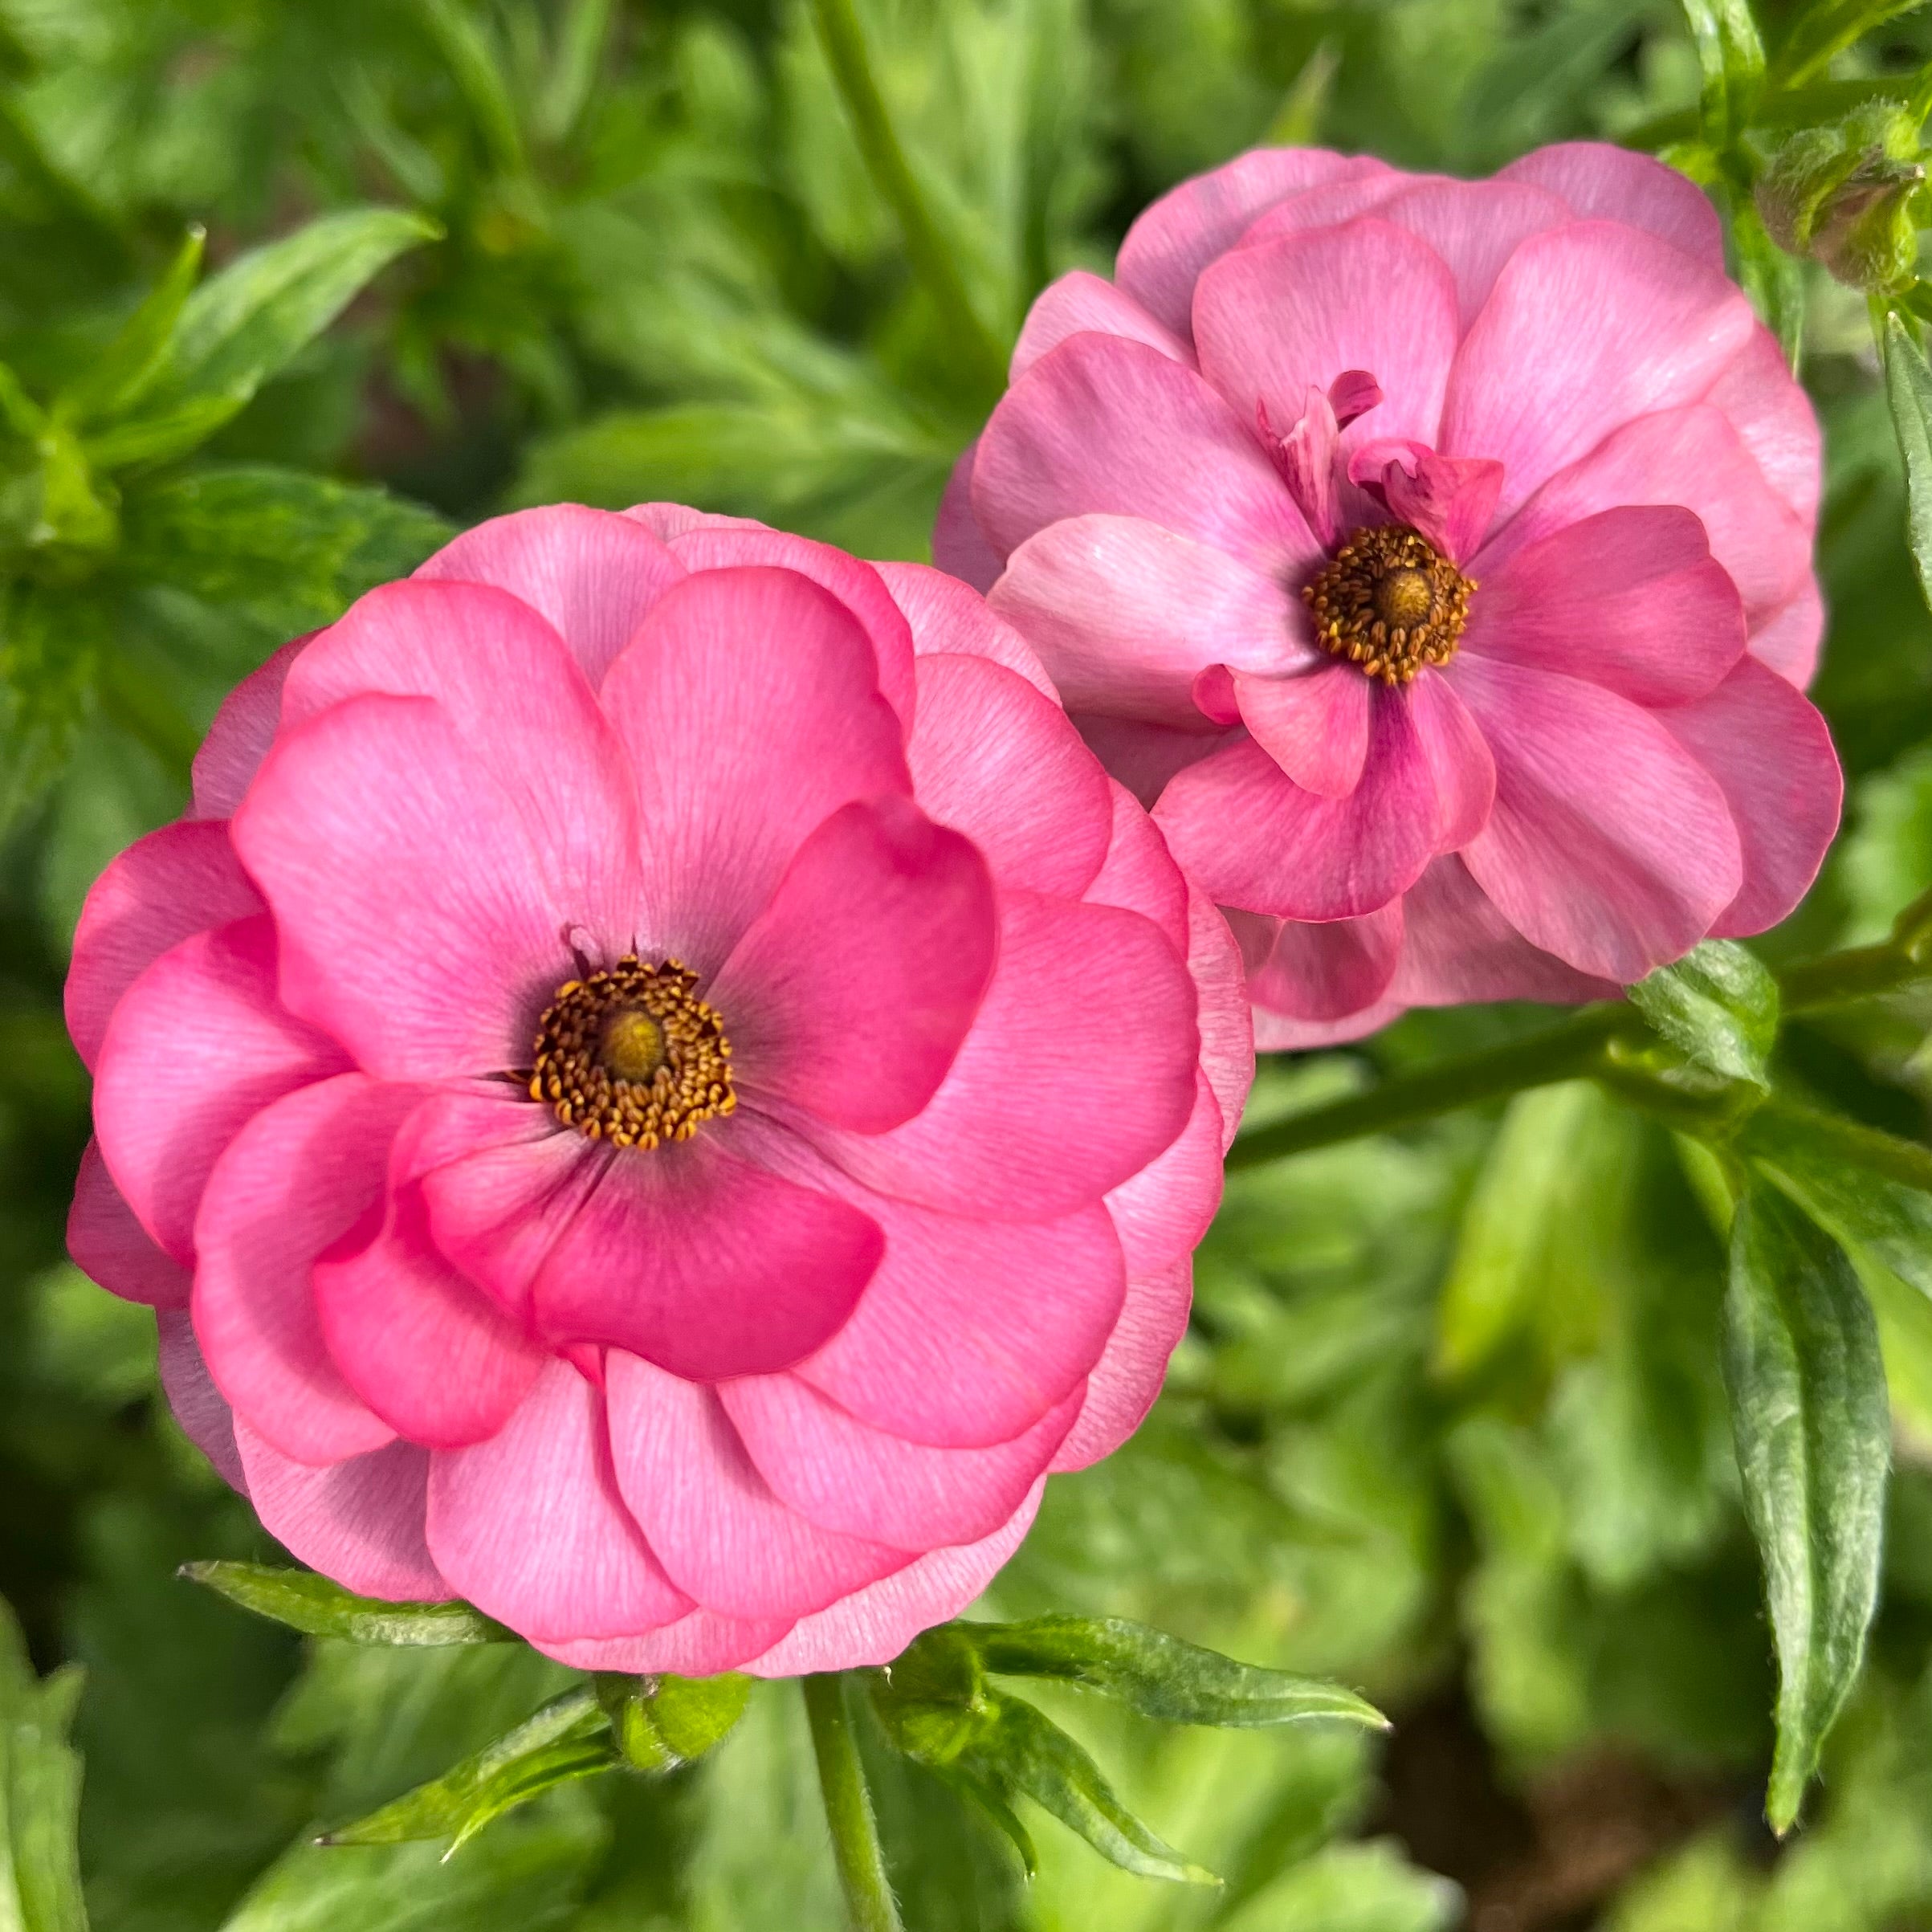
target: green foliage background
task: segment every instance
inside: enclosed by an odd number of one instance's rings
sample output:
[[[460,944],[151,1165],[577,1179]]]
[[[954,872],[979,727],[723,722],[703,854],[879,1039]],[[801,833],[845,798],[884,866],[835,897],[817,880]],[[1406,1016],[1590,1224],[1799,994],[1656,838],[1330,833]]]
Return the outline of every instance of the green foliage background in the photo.
[[[861,0],[883,93],[968,311],[926,295],[852,137],[805,6],[764,0],[0,0],[0,1579],[26,1645],[0,1645],[1,1927],[79,1932],[62,1818],[84,1755],[78,1856],[95,1932],[711,1932],[840,1923],[801,1709],[789,1686],[764,1689],[715,1756],[657,1782],[616,1777],[553,1793],[441,1862],[436,1845],[321,1849],[310,1838],[448,1767],[552,1696],[568,1676],[516,1647],[387,1653],[294,1639],[173,1578],[185,1559],[273,1554],[154,1399],[152,1322],[95,1290],[61,1259],[61,1225],[88,1103],[59,1015],[67,938],[84,888],[114,850],[181,807],[187,759],[222,692],[266,654],[485,514],[532,500],[681,499],[779,522],[875,556],[920,556],[946,471],[997,391],[997,350],[1051,275],[1107,263],[1127,219],[1172,181],[1262,140],[1314,141],[1466,173],[1576,134],[1665,148],[1710,125],[1691,35],[1661,0]],[[1885,1349],[1897,1456],[1874,1641],[1801,1832],[1778,1848],[1758,1820],[1771,1755],[1772,1661],[1727,1418],[1718,1344],[1726,1277],[1707,1156],[1581,1081],[1237,1176],[1199,1265],[1199,1313],[1160,1408],[1119,1456],[1056,1486],[993,1608],[1131,1614],[1243,1657],[1359,1684],[1397,1718],[1392,1742],[1338,1731],[1169,1732],[1062,1694],[1048,1699],[1164,1837],[1227,1878],[1218,1891],[1134,1879],[1042,1820],[1037,1881],[937,1780],[870,1742],[888,1849],[912,1932],[1904,1932],[1932,1923],[1932,1273],[1854,1250]],[[1767,300],[1803,305],[1808,378],[1828,427],[1823,566],[1834,623],[1819,691],[1853,781],[1848,832],[1812,901],[1761,949],[1771,961],[1877,937],[1932,877],[1932,630],[1906,548],[1904,478],[1862,299],[1786,263]],[[1777,1046],[1782,1091],[1922,1140],[1932,1000],[1922,991],[1791,1021]],[[1256,1123],[1533,1023],[1520,1011],[1415,1016],[1364,1048],[1266,1070]],[[1932,29],[1892,6],[1764,11],[1775,63],[1824,14],[1879,29],[1808,81],[1816,116],[1912,84]]]

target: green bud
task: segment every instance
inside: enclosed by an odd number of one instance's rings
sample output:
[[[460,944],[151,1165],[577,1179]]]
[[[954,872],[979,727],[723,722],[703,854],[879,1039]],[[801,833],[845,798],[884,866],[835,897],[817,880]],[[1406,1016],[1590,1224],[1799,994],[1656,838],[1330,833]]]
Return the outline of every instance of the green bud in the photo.
[[[701,1679],[664,1675],[637,1677],[601,1673],[597,1680],[597,1694],[626,1765],[651,1774],[669,1772],[702,1756],[723,1740],[740,1720],[748,1701],[752,1680],[740,1674],[728,1673]]]
[[[960,1626],[948,1625],[927,1631],[891,1665],[866,1673],[872,1703],[891,1744],[905,1755],[935,1767],[950,1764],[983,1728],[990,1710],[984,1670],[971,1636]]]
[[[1840,281],[1866,291],[1895,290],[1913,279],[1918,255],[1918,231],[1910,203],[1926,177],[1913,117],[1886,104],[1873,104],[1831,126],[1805,129],[1789,137],[1776,149],[1755,192],[1758,210],[1774,239],[1789,253],[1818,260]]]

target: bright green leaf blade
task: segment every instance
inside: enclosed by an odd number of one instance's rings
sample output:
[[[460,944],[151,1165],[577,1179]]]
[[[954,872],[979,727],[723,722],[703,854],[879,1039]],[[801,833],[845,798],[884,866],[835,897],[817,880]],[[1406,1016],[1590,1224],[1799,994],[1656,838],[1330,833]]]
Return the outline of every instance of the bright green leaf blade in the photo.
[[[453,1852],[494,1819],[560,1784],[605,1771],[622,1762],[593,1689],[586,1685],[559,1696],[506,1735],[444,1774],[364,1817],[327,1832],[322,1842],[332,1845],[390,1844],[449,1836]]]
[[[10,1608],[0,1600],[0,1932],[88,1932],[76,1845],[81,1774],[80,1759],[67,1740],[79,1685],[78,1674],[69,1669],[42,1682],[35,1677]]]
[[[1776,63],[1777,82],[1782,89],[1800,85],[1822,73],[1834,57],[1867,35],[1924,5],[1926,0],[1816,0],[1800,14],[1785,39]]]
[[[1706,940],[1673,965],[1660,968],[1628,990],[1628,997],[1654,1029],[1705,1071],[1768,1090],[1771,1082],[1767,1060],[1777,1036],[1779,1011],[1778,984],[1767,968],[1748,950],[1730,940]]]
[[[1932,605],[1932,370],[1905,320],[1894,311],[1885,316],[1882,341],[1886,394],[1906,472],[1907,491],[1907,539],[1923,595]]]
[[[245,406],[263,382],[281,369],[330,323],[373,277],[403,252],[440,235],[438,226],[419,215],[391,209],[362,209],[327,215],[290,236],[248,252],[195,291],[182,311],[165,359],[136,414],[88,442],[88,454],[97,466],[108,468],[183,454]]]
[[[165,365],[177,328],[201,269],[206,231],[198,226],[190,229],[169,267],[87,373],[59,398],[59,411],[71,422],[84,424],[102,421],[135,404]]]
[[[1876,1600],[1889,1445],[1889,1414],[1875,1321],[1844,1252],[1779,1191],[1755,1179],[1734,1221],[1723,1360],[1746,1510],[1760,1549],[1779,1676],[1776,1747],[1766,1811],[1780,1834],[1794,1824],[1823,1745],[1855,1681]]]
[[[1766,65],[1763,46],[1747,0],[1682,0],[1696,51],[1702,80],[1702,109],[1706,138],[1719,153],[1728,150],[1747,127],[1763,86]]]
[[[1021,1792],[1067,1825],[1109,1861],[1137,1875],[1192,1884],[1216,1885],[1217,1877],[1181,1856],[1125,1807],[1093,1759],[1078,1742],[1033,1707],[1017,1699],[991,1693],[985,1716],[953,1764],[955,1771],[1002,1793]]]
[[[1755,202],[1747,198],[1736,198],[1730,206],[1730,226],[1738,276],[1760,317],[1777,338],[1788,366],[1795,373],[1801,364],[1807,297],[1804,263],[1779,248],[1769,233]]]
[[[1125,1620],[1052,1616],[1024,1623],[954,1627],[976,1649],[987,1670],[1002,1674],[1053,1678],[1094,1689],[1160,1722],[1217,1726],[1257,1727],[1316,1718],[1337,1719],[1385,1729],[1388,1722],[1371,1704],[1343,1687],[1278,1670],[1247,1665],[1140,1624]]]
[[[1030,1834],[1012,1808],[997,1791],[949,1766],[935,1767],[935,1774],[964,1801],[992,1823],[1014,1848],[1028,1880],[1037,1876],[1038,1867],[1037,1853]]]
[[[319,1575],[306,1571],[237,1561],[216,1560],[187,1563],[181,1574],[254,1612],[311,1636],[339,1638],[354,1643],[403,1647],[430,1647],[518,1641],[514,1634],[463,1603],[399,1604],[355,1596]]]
[[[434,513],[383,491],[269,467],[195,469],[129,490],[123,503],[123,567],[135,577],[183,589],[209,603],[239,609],[275,630],[291,634],[332,622],[356,598],[377,585],[406,576],[454,532]]]

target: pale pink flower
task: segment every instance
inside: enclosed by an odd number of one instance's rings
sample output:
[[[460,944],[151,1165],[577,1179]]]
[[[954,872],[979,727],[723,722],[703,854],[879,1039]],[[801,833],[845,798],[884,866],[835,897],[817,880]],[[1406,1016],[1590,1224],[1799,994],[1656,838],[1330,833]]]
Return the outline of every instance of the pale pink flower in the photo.
[[[1187,1317],[1192,1249],[1211,1216],[1252,1062],[1238,960],[1211,904],[1190,891],[1142,809],[1080,743],[1026,646],[953,579],[913,565],[878,566],[757,526],[658,505],[620,516],[563,506],[487,524],[276,658],[230,698],[197,762],[193,813],[124,853],[89,897],[67,990],[70,1029],[96,1076],[96,1124],[69,1229],[75,1257],[104,1285],[161,1310],[164,1373],[177,1414],[295,1555],[351,1588],[392,1599],[466,1598],[569,1664],[630,1670],[800,1672],[880,1661],[973,1597],[1024,1535],[1047,1473],[1094,1460],[1137,1425]]]
[[[1091,744],[1151,805],[1177,858],[1233,916],[1249,960],[1262,1045],[1357,1036],[1408,1006],[1520,997],[1562,1001],[1602,996],[1714,935],[1753,934],[1784,917],[1809,885],[1836,825],[1841,781],[1823,719],[1805,698],[1823,621],[1811,560],[1820,467],[1816,419],[1771,339],[1724,272],[1718,219],[1698,190],[1659,163],[1612,148],[1579,144],[1539,150],[1479,183],[1404,174],[1372,159],[1293,149],[1254,151],[1156,202],[1130,230],[1112,282],[1074,272],[1036,302],[1014,355],[1013,384],[948,491],[935,550],[1034,644]]]

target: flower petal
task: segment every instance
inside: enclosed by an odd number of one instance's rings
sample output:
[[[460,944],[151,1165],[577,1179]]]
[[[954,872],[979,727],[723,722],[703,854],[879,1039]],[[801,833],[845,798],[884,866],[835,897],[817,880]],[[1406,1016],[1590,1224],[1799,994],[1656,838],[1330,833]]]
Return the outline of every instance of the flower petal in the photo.
[[[798,1616],[834,1603],[850,1592],[904,1567],[911,1553],[818,1528],[775,1497],[752,1462],[715,1391],[676,1378],[620,1351],[607,1362],[609,1420],[616,1478],[624,1498],[658,1558],[685,1592],[710,1608],[740,1617]]]
[[[1746,650],[1745,615],[1732,579],[1711,555],[1702,521],[1687,508],[1631,507],[1604,511],[1563,528],[1511,555],[1493,574],[1483,573],[1461,643],[1465,653],[1591,681],[1649,708],[1689,703],[1714,690]]]
[[[726,1018],[736,1082],[748,1099],[768,1094],[836,1125],[878,1133],[913,1117],[939,1086],[977,1011],[992,968],[998,921],[988,863],[969,839],[935,824],[909,801],[890,797],[842,806],[801,845],[772,897],[729,956],[707,996]],[[957,659],[970,672],[985,669],[1044,708],[1044,702],[1002,671]]]
[[[255,1115],[230,1142],[210,1176],[194,1229],[198,1259],[193,1306],[198,1340],[221,1392],[276,1449],[305,1464],[326,1465],[382,1447],[397,1431],[370,1409],[332,1359],[316,1307],[316,1259],[353,1233],[365,1233],[382,1203],[390,1143],[401,1121],[420,1098],[420,1090],[348,1073],[291,1093]]]
[[[956,575],[917,564],[888,561],[873,565],[907,618],[912,631],[915,659],[936,654],[957,654],[987,659],[1013,671],[1058,705],[1059,695],[1033,649],[1014,628],[989,609],[982,594],[1000,573],[997,561],[978,595]]]
[[[190,935],[266,911],[261,895],[241,868],[224,823],[181,821],[161,828],[136,842],[112,860],[90,890],[78,922],[64,992],[66,1024],[84,1066],[94,1070],[114,1007],[139,974],[163,953]]]
[[[141,975],[117,1006],[100,1052],[93,1102],[102,1157],[142,1227],[178,1262],[192,1263],[194,1217],[210,1172],[230,1140],[255,1114],[284,1094],[347,1069],[335,1044],[286,1012],[276,1001],[275,933],[270,919],[258,916],[197,935],[166,952]]]
[[[1230,675],[1233,699],[1252,737],[1298,786],[1327,799],[1349,797],[1361,780],[1370,740],[1373,686],[1353,665],[1332,663],[1298,676],[1266,677],[1234,670]]]
[[[708,978],[770,897],[801,843],[833,812],[853,799],[910,792],[898,715],[880,695],[873,639],[843,603],[797,571],[760,566],[699,571],[660,600],[605,681],[602,700],[630,755],[641,802],[645,897],[640,950],[677,958]]]
[[[1777,339],[1763,324],[1755,324],[1738,350],[1722,364],[1702,399],[1724,413],[1735,427],[1770,485],[1785,500],[1808,530],[1816,525],[1822,483],[1822,436],[1818,418],[1804,389],[1795,380]]]
[[[1427,667],[1406,689],[1408,715],[1434,779],[1439,820],[1437,852],[1457,850],[1474,838],[1488,821],[1495,793],[1495,766],[1481,730],[1448,679],[1433,667]]]
[[[1738,891],[1743,878],[1738,838],[1721,789],[1653,715],[1597,684],[1465,653],[1449,669],[1457,691],[1481,723],[1496,763],[1496,800],[1487,828],[1462,851],[1465,865],[1486,895],[1525,938],[1582,972],[1628,984],[1697,944]]]
[[[1571,210],[1559,196],[1527,184],[1502,179],[1474,181],[1437,179],[1422,182],[1382,202],[1378,210],[1381,218],[1417,235],[1447,264],[1456,282],[1460,328],[1465,332],[1486,301],[1505,263],[1525,239],[1571,219]]]
[[[568,503],[530,509],[488,520],[469,529],[426,560],[414,574],[415,581],[454,581],[495,586],[528,605],[562,638],[593,690],[655,600],[687,572],[662,541],[635,518]]]
[[[1094,332],[1139,342],[1183,365],[1192,367],[1194,357],[1187,344],[1117,285],[1086,270],[1074,270],[1049,284],[1033,302],[1013,353],[1009,381],[1017,381],[1038,360],[1070,336]]]
[[[1260,571],[1287,573],[1321,553],[1252,429],[1253,403],[1240,415],[1200,376],[1153,349],[1118,338],[1088,334],[1070,337],[1008,389],[981,436],[971,483],[976,519],[994,551],[1005,558],[1035,533],[1063,519],[1095,514],[1138,517],[1233,556]]]
[[[158,1246],[142,1227],[108,1172],[96,1141],[90,1139],[82,1154],[66,1231],[67,1249],[74,1262],[96,1284],[121,1298],[165,1310],[186,1309],[193,1282],[190,1271]]]
[[[1182,1134],[1144,1170],[1108,1193],[1106,1209],[1114,1225],[1130,1277],[1139,1278],[1156,1274],[1188,1258],[1204,1236],[1219,1205],[1223,1188],[1224,1118],[1214,1088],[1204,1073],[1198,1077],[1196,1104]]]
[[[1646,155],[1608,143],[1575,141],[1539,147],[1501,169],[1501,180],[1526,183],[1558,195],[1581,218],[1602,217],[1645,229],[1719,271],[1725,265],[1722,230],[1716,210],[1706,194],[1685,175]]]
[[[984,594],[998,577],[1002,563],[979,527],[972,504],[972,478],[979,445],[976,437],[963,451],[950,472],[937,512],[932,540],[932,557],[936,568]]]
[[[1403,952],[1405,899],[1399,899],[1363,917],[1316,923],[1265,919],[1250,913],[1230,915],[1252,960],[1248,983],[1254,1001],[1274,1013],[1310,1021],[1338,1020],[1380,1001],[1387,992]]]
[[[248,1489],[237,1445],[232,1412],[212,1382],[195,1341],[190,1318],[185,1308],[157,1310],[158,1374],[171,1412],[183,1432],[230,1486],[245,1497]]]
[[[295,659],[317,633],[308,633],[281,646],[228,694],[192,763],[193,801],[187,816],[194,820],[230,818],[272,743],[279,725],[283,684]]]
[[[691,1609],[691,1600],[671,1583],[619,1497],[601,1394],[567,1363],[554,1360],[542,1372],[497,1433],[469,1447],[438,1451],[431,1459],[427,1496],[427,1539],[438,1570],[458,1595],[534,1641],[585,1640],[630,1636],[672,1622]]]
[[[1258,673],[1282,672],[1326,662],[1311,642],[1302,606],[1282,575],[1266,573],[1221,549],[1135,516],[1083,516],[1066,519],[1034,535],[1014,552],[988,601],[1037,650],[1068,708],[1199,730],[1202,723],[1192,695],[1195,679],[1205,666],[1218,662]]]
[[[1743,854],[1743,885],[1711,927],[1718,936],[1742,936],[1763,931],[1786,917],[1809,890],[1838,827],[1844,782],[1825,719],[1803,695],[1754,658],[1746,658],[1715,691],[1695,704],[1659,713],[1657,720],[1720,785],[1729,804]]]
[[[1102,1359],[1089,1381],[1085,1401],[1078,1418],[1060,1445],[1050,1467],[1056,1472],[1085,1468],[1113,1451],[1140,1425],[1160,1392],[1168,1361],[1187,1327],[1192,1286],[1191,1258],[1183,1258],[1165,1271],[1131,1282],[1121,1316]]]
[[[1816,675],[1824,627],[1824,609],[1816,581],[1808,577],[1791,600],[1753,625],[1749,648],[1752,654],[1801,691],[1809,686]]]

